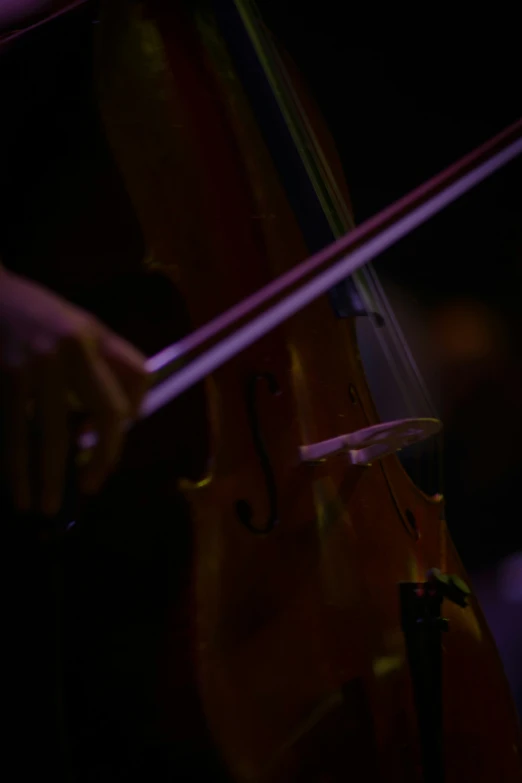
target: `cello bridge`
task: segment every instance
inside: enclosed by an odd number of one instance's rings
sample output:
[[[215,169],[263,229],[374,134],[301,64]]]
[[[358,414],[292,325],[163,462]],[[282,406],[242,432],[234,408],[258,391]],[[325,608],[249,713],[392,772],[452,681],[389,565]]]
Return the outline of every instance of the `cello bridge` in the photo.
[[[380,460],[409,446],[422,441],[440,432],[443,426],[439,419],[432,418],[409,418],[380,423],[349,433],[340,435],[333,438],[301,446],[299,452],[301,461],[307,463],[316,463],[330,457],[344,452],[352,465],[358,465],[369,466],[374,460]]]

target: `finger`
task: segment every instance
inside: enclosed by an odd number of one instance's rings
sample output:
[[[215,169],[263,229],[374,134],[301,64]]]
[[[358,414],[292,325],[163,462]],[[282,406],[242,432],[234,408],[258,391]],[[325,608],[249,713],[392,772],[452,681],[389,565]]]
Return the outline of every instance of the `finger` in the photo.
[[[141,403],[149,384],[149,376],[146,370],[146,357],[132,345],[125,340],[104,327],[101,336],[101,350],[108,364],[117,378],[126,395],[129,407],[129,418],[135,418],[138,414]]]
[[[94,428],[99,435],[87,467],[83,470],[80,482],[81,489],[87,493],[93,493],[97,491],[116,461],[120,450],[124,423],[128,415],[129,406],[125,394],[105,361],[92,343],[73,342],[68,347],[69,384],[85,410],[91,415]]]
[[[29,389],[29,378],[25,368],[6,368],[2,373],[2,403],[0,407],[2,411],[3,452],[5,471],[14,506],[19,512],[27,512],[31,506],[31,498],[29,474],[29,450],[28,411],[30,398]]]
[[[39,507],[41,512],[48,516],[52,516],[58,512],[62,504],[69,444],[68,429],[68,416],[67,393],[64,369],[57,352],[38,355],[34,358],[32,371],[35,393],[36,413],[40,439],[38,459],[39,499]]]

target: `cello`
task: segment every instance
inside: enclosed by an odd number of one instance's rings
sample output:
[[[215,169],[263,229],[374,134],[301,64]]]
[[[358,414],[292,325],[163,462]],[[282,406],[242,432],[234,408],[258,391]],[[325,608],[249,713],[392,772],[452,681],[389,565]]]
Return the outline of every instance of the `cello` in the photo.
[[[491,639],[476,602],[467,608],[466,576],[446,530],[442,497],[428,498],[412,484],[389,447],[404,445],[401,422],[391,422],[385,448],[359,449],[348,468],[340,446],[343,433],[360,434],[361,441],[379,424],[354,341],[354,318],[374,318],[378,290],[369,278],[341,284],[270,334],[280,345],[265,339],[216,372],[209,390],[214,436],[208,473],[186,490],[193,519],[196,553],[193,598],[195,645],[193,653],[206,720],[234,780],[374,779],[439,781],[520,779],[519,732]],[[251,294],[273,275],[285,274],[310,253],[351,228],[349,202],[331,140],[286,58],[278,51],[251,3],[237,2],[226,7],[203,3],[189,22],[159,2],[107,28],[108,44],[101,94],[109,134],[146,234],[158,258],[166,258],[198,327]],[[181,234],[168,215],[179,214],[183,199],[185,220]],[[442,600],[452,632],[442,641]],[[477,689],[470,659],[487,674]],[[147,182],[160,183],[161,207]],[[139,73],[137,63],[146,51],[147,63]],[[392,327],[392,346],[403,343]],[[197,235],[202,222],[209,234]],[[152,95],[161,96],[151,110]],[[136,117],[148,118],[135,128]]]
[[[190,510],[194,542],[186,625],[173,610],[174,637],[159,695],[164,701],[165,732],[182,738],[184,715],[179,709],[180,657],[174,650],[183,640],[190,650],[185,663],[196,677],[193,697],[201,703],[212,739],[232,780],[342,780],[453,781],[459,776],[479,780],[520,780],[518,729],[490,636],[476,603],[465,609],[464,573],[443,522],[441,497],[427,498],[413,486],[388,446],[404,446],[410,433],[396,423],[387,430],[379,424],[358,356],[353,318],[376,316],[359,302],[351,287],[344,286],[320,299],[215,372],[207,388],[208,420],[212,435],[202,472],[181,468],[182,485]],[[123,19],[115,3],[101,24],[101,94],[107,129],[157,266],[166,271],[181,290],[197,329],[304,259],[314,248],[305,238],[228,53],[208,8],[191,19],[176,9],[157,8],[141,17],[139,6]],[[444,645],[444,677],[439,677],[442,597],[447,599],[451,631]],[[194,452],[195,429],[180,426],[181,455]],[[345,190],[327,136],[323,145],[340,194]],[[466,663],[472,656],[483,673],[483,692],[479,692]],[[371,436],[376,433],[391,433],[381,454]],[[317,136],[326,136],[311,106],[307,107]],[[344,434],[360,434],[350,442],[350,460],[346,461]],[[422,436],[435,424],[416,423]]]

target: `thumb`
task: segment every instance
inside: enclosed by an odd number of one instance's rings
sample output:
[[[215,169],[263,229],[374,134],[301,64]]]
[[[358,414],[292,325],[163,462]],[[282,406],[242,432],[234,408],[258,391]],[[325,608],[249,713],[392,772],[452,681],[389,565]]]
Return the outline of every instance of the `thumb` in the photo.
[[[134,346],[102,325],[100,330],[99,341],[100,351],[109,367],[116,376],[127,398],[131,418],[135,418],[138,414],[140,405],[150,383],[150,376],[146,369],[146,357]]]

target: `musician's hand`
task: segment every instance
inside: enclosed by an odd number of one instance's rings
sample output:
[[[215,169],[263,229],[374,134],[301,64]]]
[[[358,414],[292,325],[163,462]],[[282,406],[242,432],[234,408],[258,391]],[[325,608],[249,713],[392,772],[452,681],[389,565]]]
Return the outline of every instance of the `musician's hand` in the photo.
[[[89,422],[99,437],[91,459],[80,475],[80,489],[88,493],[96,492],[117,460],[122,440],[123,422],[136,414],[147,385],[144,356],[88,313],[64,300],[40,285],[6,271],[0,265],[0,362],[2,427],[4,446],[4,468],[18,510],[36,509],[50,516],[56,513],[61,505],[69,443],[69,418],[72,402],[88,414]],[[29,422],[33,410],[38,430],[38,455],[30,454]],[[36,460],[38,495],[29,478],[32,459]]]

